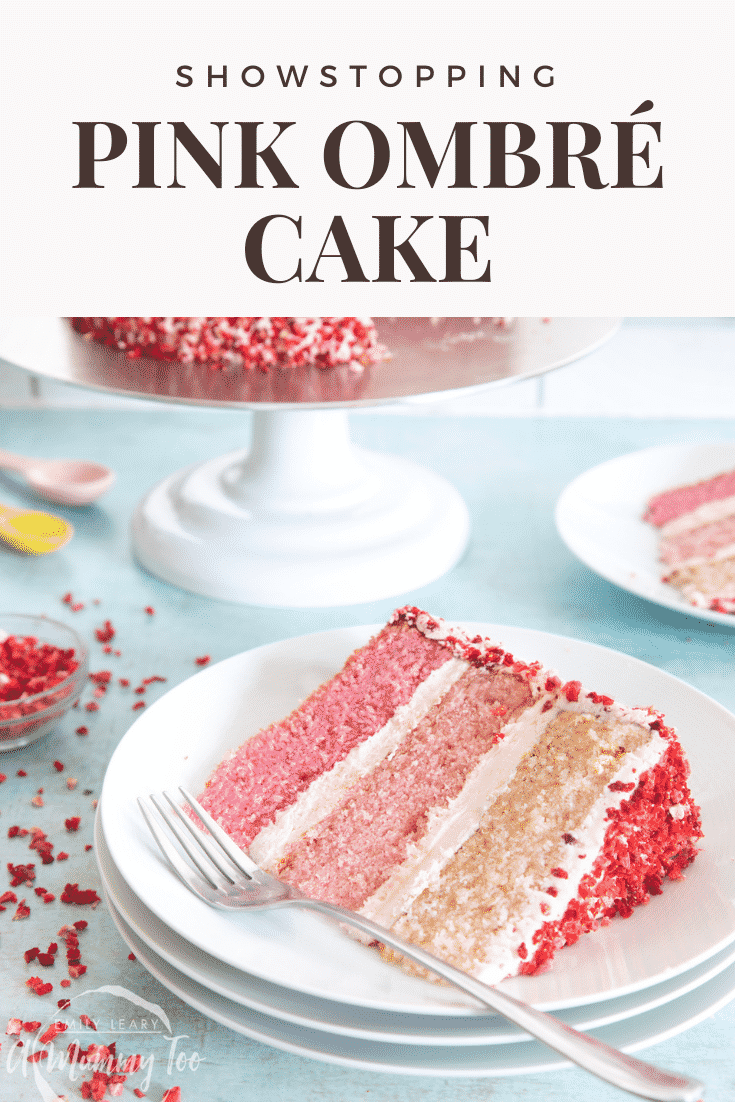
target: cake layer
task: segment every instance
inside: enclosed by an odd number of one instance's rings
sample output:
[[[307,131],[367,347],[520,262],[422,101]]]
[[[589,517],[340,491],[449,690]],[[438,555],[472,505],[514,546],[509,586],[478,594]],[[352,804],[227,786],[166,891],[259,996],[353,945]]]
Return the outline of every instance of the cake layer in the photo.
[[[722,473],[712,478],[693,484],[673,488],[655,496],[649,501],[643,519],[658,528],[706,503],[735,495],[735,471]]]
[[[732,548],[730,554],[735,553],[735,515],[729,515],[715,521],[691,527],[677,535],[664,536],[659,545],[659,556],[661,561],[668,565],[681,564],[693,561],[703,561],[715,557],[727,557],[727,549]]]
[[[688,769],[674,732],[653,709],[629,708],[532,663],[520,662],[491,640],[466,636],[415,608],[406,608],[290,717],[255,736],[214,772],[202,802],[241,844],[251,840],[253,858],[309,894],[359,910],[490,983],[546,965],[558,948],[659,893],[664,876],[677,877],[695,855],[702,828],[686,782]]]

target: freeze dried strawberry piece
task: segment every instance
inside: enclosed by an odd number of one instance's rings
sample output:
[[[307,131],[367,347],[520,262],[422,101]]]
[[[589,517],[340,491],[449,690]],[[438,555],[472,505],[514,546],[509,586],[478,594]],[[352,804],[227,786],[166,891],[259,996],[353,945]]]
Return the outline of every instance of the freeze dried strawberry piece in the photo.
[[[53,965],[55,959],[53,954],[47,953],[39,953],[37,957],[39,964],[45,967],[49,967]]]
[[[28,775],[26,771],[20,768],[17,772],[17,776],[21,777],[25,777]]]
[[[57,1004],[58,1008],[63,1010],[67,1009],[70,1005],[70,1000],[62,998],[63,999],[58,1000]],[[67,983],[69,981],[61,981],[62,985],[66,982]]]
[[[147,685],[158,682],[165,683],[167,679],[163,677],[158,675],[154,675],[143,680],[142,684]]]
[[[94,1022],[88,1015],[84,1014],[80,1014],[80,1022],[89,1028],[95,1031],[97,1030],[96,1024]]]
[[[65,987],[69,987],[70,985],[70,980],[68,979],[62,979],[60,982],[60,986]],[[67,1000],[67,1005],[69,1005],[68,1001]]]
[[[61,850],[56,856],[56,861],[63,861],[69,859],[69,854]],[[63,900],[63,895],[62,898]]]
[[[34,947],[25,951],[23,955],[26,963],[29,963],[37,957],[40,951],[38,947]]]
[[[26,1056],[29,1063],[36,1063],[44,1059],[48,1059],[48,1052],[42,1050],[38,1050]]]
[[[85,709],[89,712],[99,711],[99,705],[94,701],[90,701],[85,704]]]
[[[78,781],[76,778],[67,778],[66,782],[66,786],[68,790],[73,790],[77,787]]]
[[[18,903],[17,908],[13,916],[13,921],[24,919],[29,917],[31,912],[30,908],[26,903],[24,898]]]
[[[134,1088],[133,1092],[136,1097],[140,1098],[144,1098],[146,1097],[143,1091],[138,1088]]]
[[[0,773],[0,783],[2,783],[7,780],[7,775],[2,773]]]
[[[115,636],[115,630],[110,620],[105,620],[102,628],[95,630],[95,635],[98,641],[102,643],[109,643]]]
[[[63,771],[64,767],[63,763],[56,759],[53,763],[55,770],[59,772]]]
[[[46,1044],[53,1040],[57,1036],[68,1029],[68,1024],[60,1021],[51,1023],[38,1040],[42,1044]]]
[[[84,930],[88,925],[87,920],[78,920],[73,923],[73,927],[78,930]]]
[[[43,982],[39,977],[31,977],[26,981],[26,985],[38,995],[41,996],[46,994],[53,990],[52,984]]]
[[[23,883],[28,883],[35,879],[35,863],[30,863],[25,865],[21,864],[14,865],[8,861],[7,867],[11,877],[11,887],[15,887]]]
[[[22,1020],[18,1018],[10,1018],[5,1032],[7,1036],[17,1036],[20,1034],[22,1026]]]
[[[118,681],[121,687],[129,687],[130,683],[129,679],[125,678],[119,678]]]
[[[155,609],[151,606],[147,606],[143,609],[147,614],[151,616],[155,615]]]
[[[39,1021],[24,1021],[23,1024],[23,1030],[26,1032],[34,1032],[39,1029],[42,1023]]]
[[[74,731],[78,735],[88,735],[88,728],[85,726],[80,726]]]
[[[0,904],[11,903],[17,903],[17,897],[13,891],[7,890],[0,898]]]
[[[145,702],[141,700],[137,702],[133,705],[131,710],[139,710],[145,708]]]
[[[61,901],[77,905],[94,904],[98,904],[102,901],[94,889],[84,889],[80,890],[78,883],[73,884],[67,883],[61,895]]]
[[[66,830],[70,832],[74,832],[78,830],[81,820],[81,816],[76,816],[65,819],[65,826]]]
[[[162,1102],[181,1102],[181,1089],[179,1086],[175,1086],[166,1090],[162,1098]]]
[[[71,978],[78,978],[82,975],[87,972],[87,966],[80,964],[70,964],[68,968],[68,973]]]
[[[18,836],[20,832],[20,826],[15,825],[8,828],[8,838],[12,838]]]
[[[195,663],[200,666],[204,666],[208,664],[210,660],[210,655],[204,655],[195,659]]]
[[[47,904],[53,902],[56,898],[53,893],[47,892],[42,898],[43,902]]]
[[[581,691],[581,681],[569,681],[562,687],[562,691],[569,702],[577,702]]]
[[[108,670],[102,670],[97,672],[90,672],[89,677],[96,685],[108,685],[112,677],[112,672]]]

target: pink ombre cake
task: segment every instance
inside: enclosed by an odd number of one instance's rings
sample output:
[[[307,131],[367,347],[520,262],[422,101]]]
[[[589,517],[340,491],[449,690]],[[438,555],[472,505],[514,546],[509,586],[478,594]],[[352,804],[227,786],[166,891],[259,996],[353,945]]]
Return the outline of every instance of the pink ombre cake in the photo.
[[[261,865],[312,894],[361,912],[490,983],[547,966],[557,949],[660,893],[665,876],[677,879],[695,856],[701,832],[698,810],[687,788],[688,766],[674,732],[654,709],[629,708],[532,663],[522,662],[488,639],[465,637],[418,609],[406,607],[288,717],[256,734],[218,766],[207,784],[201,803]]]
[[[735,471],[730,471],[691,485],[680,486],[658,495],[649,502],[644,519],[660,529],[659,559],[667,568],[662,580],[676,586],[693,606],[726,613],[735,613]]]

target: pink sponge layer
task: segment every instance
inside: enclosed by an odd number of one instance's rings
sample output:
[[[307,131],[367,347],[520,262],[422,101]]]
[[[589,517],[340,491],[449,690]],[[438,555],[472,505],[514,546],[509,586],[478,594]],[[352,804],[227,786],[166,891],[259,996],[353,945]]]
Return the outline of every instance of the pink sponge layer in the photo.
[[[451,652],[439,643],[427,640],[404,624],[388,626],[365,647],[352,654],[340,674],[314,692],[297,711],[254,736],[218,767],[200,801],[213,817],[224,822],[229,833],[241,846],[248,846],[254,837],[318,777],[346,757],[350,750],[380,729],[401,705],[407,703],[421,682],[451,658]]]
[[[692,511],[702,504],[735,495],[735,471],[720,474],[712,478],[695,484],[678,487],[664,492],[652,498],[649,502],[643,519],[657,527],[661,527],[670,521]]]

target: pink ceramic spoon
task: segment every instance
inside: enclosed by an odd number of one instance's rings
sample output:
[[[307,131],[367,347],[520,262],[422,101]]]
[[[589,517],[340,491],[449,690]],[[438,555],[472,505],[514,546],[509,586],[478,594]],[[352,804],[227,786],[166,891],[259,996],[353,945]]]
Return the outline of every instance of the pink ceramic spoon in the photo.
[[[107,491],[115,481],[115,472],[100,464],[88,461],[69,459],[43,459],[20,456],[0,449],[0,468],[9,469],[21,473],[31,488],[42,497],[58,503],[74,506],[81,506],[90,504]]]

